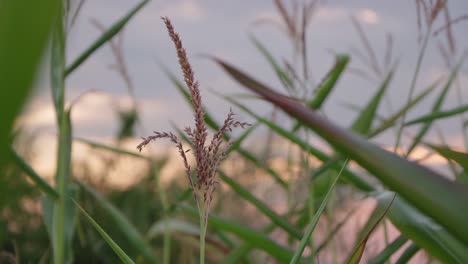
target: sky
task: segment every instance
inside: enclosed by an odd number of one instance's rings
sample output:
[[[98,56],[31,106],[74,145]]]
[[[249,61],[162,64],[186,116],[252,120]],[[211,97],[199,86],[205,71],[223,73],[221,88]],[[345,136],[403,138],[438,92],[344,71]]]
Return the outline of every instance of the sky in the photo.
[[[181,127],[192,123],[192,112],[157,63],[161,63],[181,77],[174,49],[160,16],[169,16],[181,37],[201,86],[204,103],[220,122],[232,106],[211,92],[215,91],[226,95],[248,93],[211,61],[199,55],[204,54],[214,55],[227,61],[281,92],[285,92],[271,68],[249,39],[253,34],[279,59],[285,58],[290,59],[293,55],[291,43],[278,28],[269,24],[255,23],[267,19],[279,22],[279,16],[272,1],[260,0],[243,1],[197,0],[153,0],[130,21],[123,33],[123,50],[127,66],[132,79],[141,114],[143,129],[137,131],[139,137],[149,135],[153,130],[162,131],[171,130],[171,121]],[[356,56],[354,50],[364,50],[356,30],[351,23],[351,15],[359,21],[377,55],[378,61],[383,61],[387,34],[391,34],[394,41],[394,57],[399,63],[387,95],[389,99],[379,110],[379,114],[387,116],[405,104],[420,48],[415,1],[400,0],[388,1],[362,0],[349,1],[341,0],[321,1],[313,17],[308,32],[309,65],[313,82],[317,83],[333,65],[335,53],[352,54],[350,68],[361,69],[370,72]],[[82,97],[74,107],[72,116],[75,136],[103,140],[111,138],[115,135],[118,122],[113,106],[117,104],[128,105],[130,100],[124,83],[118,74],[108,67],[115,62],[109,46],[103,46],[67,79],[67,103]],[[67,47],[67,62],[71,62],[102,34],[90,21],[95,19],[108,28],[139,2],[135,0],[94,0],[85,2],[75,23],[68,32]],[[346,73],[326,104],[323,113],[331,120],[344,127],[348,126],[357,115],[346,104],[363,105],[377,90],[382,78],[365,79],[355,74]],[[50,135],[54,133],[55,121],[51,102],[47,69],[43,69],[37,83],[37,87],[21,119],[31,128]],[[416,94],[440,76],[446,76],[448,69],[441,57],[437,43],[446,41],[443,37],[431,38],[416,87]],[[452,146],[462,147],[459,118],[452,118],[437,123]],[[468,46],[467,23],[460,23],[453,27],[457,48],[457,59]],[[454,90],[450,92],[442,108],[449,109],[467,101],[467,89],[463,89],[461,98]],[[449,0],[449,10],[452,17],[468,13],[468,0]],[[246,100],[246,104],[261,115],[271,112],[271,106],[258,101]],[[409,114],[408,119],[427,112],[440,88],[428,100]],[[391,145],[395,135],[393,130],[377,138],[380,144]],[[463,66],[458,82],[461,88],[468,84],[467,67]],[[235,110],[241,120],[253,121],[239,110]],[[436,23],[437,27],[445,23],[440,16]],[[436,133],[432,132],[428,140],[437,140]],[[280,123],[287,119],[279,117]]]

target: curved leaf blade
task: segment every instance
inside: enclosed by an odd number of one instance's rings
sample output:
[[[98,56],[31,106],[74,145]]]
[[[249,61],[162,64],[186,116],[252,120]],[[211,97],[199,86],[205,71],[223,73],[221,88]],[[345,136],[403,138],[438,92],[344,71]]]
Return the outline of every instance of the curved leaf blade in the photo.
[[[337,149],[348,156],[379,179],[386,185],[400,194],[412,204],[426,214],[430,216],[447,229],[453,235],[468,245],[468,213],[468,204],[463,201],[468,201],[468,188],[458,183],[449,180],[435,172],[387,151],[369,142],[365,138],[340,128],[307,107],[288,97],[281,95],[221,60],[214,60],[235,79],[243,85],[277,106],[290,115],[303,122]]]

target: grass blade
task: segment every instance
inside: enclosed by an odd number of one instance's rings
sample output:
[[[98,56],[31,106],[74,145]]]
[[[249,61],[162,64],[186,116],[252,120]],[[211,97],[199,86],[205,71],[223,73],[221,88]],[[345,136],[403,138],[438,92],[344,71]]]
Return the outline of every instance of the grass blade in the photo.
[[[84,190],[95,198],[100,207],[108,213],[112,218],[116,226],[118,226],[121,231],[131,243],[138,252],[143,256],[147,263],[160,263],[153,254],[151,247],[148,242],[144,240],[142,236],[131,222],[113,205],[98,193],[89,187],[84,185],[81,185]]]
[[[315,95],[313,99],[307,102],[307,105],[312,109],[319,109],[330,95],[337,82],[341,76],[350,60],[349,56],[345,55],[337,55],[335,64],[327,75],[325,79],[316,89]],[[296,132],[301,126],[301,124],[299,121],[293,128],[292,132]]]
[[[328,162],[331,158],[327,155],[319,150],[311,146],[300,138],[294,133],[288,131],[284,129],[272,122],[255,114],[255,113],[243,105],[231,98],[225,97],[226,100],[235,105],[241,110],[255,118],[259,122],[263,123],[279,135],[290,141],[295,144],[303,150],[316,157],[323,162]],[[343,178],[352,183],[358,188],[364,191],[373,191],[373,187],[368,183],[357,175],[353,173],[349,170],[345,169],[343,173]],[[341,159],[329,164],[336,170],[340,169],[342,165]]]
[[[396,262],[396,264],[404,264],[408,263],[413,256],[420,250],[420,247],[413,243],[408,246]]]
[[[50,36],[51,26],[58,15],[58,10],[61,10],[62,4],[62,0],[53,0],[49,1],[34,1],[30,2],[22,1],[2,1],[0,11],[0,88],[0,110],[2,118],[2,122],[0,122],[0,134],[3,138],[0,144],[0,169],[2,169],[10,157],[8,151],[8,147],[11,143],[8,137],[11,131],[15,119],[27,97],[32,87],[42,55],[47,45]]]
[[[56,188],[60,198],[55,202],[54,209],[54,217],[53,222],[54,226],[53,239],[52,239],[54,251],[54,263],[70,263],[72,255],[67,249],[71,249],[72,235],[68,236],[66,234],[66,228],[74,225],[68,222],[66,217],[68,209],[65,201],[70,196],[69,189],[70,191],[69,185],[71,174],[72,130],[70,116],[70,112],[66,111],[61,116],[61,121],[59,124],[58,147],[58,156],[56,174]]]
[[[314,98],[307,103],[308,106],[313,109],[320,109],[323,104],[330,94],[333,88],[336,87],[337,82],[341,76],[350,60],[349,56],[345,55],[337,55],[335,64],[328,74],[325,80],[319,86],[316,90],[316,94]]]
[[[39,188],[40,189],[45,193],[50,196],[55,200],[56,200],[60,197],[59,196],[58,192],[49,185],[49,183],[36,173],[32,167],[24,161],[12,147],[10,147],[10,152],[13,158],[13,160],[17,165],[18,167],[22,169]]]
[[[406,105],[401,109],[383,122],[380,126],[370,132],[369,137],[372,137],[378,134],[395,125],[396,121],[403,116],[427,96],[439,85],[440,81],[440,80],[441,79],[437,80],[431,85],[415,97]]]
[[[134,264],[133,260],[120,248],[104,230],[104,229],[100,227],[98,223],[75,201],[74,202],[75,204],[80,210],[85,217],[91,224],[117,255],[122,262],[122,263],[129,264]]]
[[[256,248],[260,249],[264,251],[282,263],[284,263],[290,260],[292,256],[292,252],[288,249],[281,246],[264,234],[253,229],[249,228],[244,225],[238,224],[234,222],[224,219],[212,214],[211,213],[208,221],[208,225],[212,228],[216,228],[235,235],[241,239],[252,244]],[[186,212],[194,217],[198,217],[198,211],[194,208],[185,206],[180,207]]]
[[[465,106],[458,107],[450,110],[437,112],[434,112],[428,115],[425,115],[407,122],[403,125],[407,126],[411,125],[435,120],[453,116],[459,114],[461,114],[467,111],[468,111],[468,105],[463,105]]]
[[[404,235],[423,248],[430,254],[445,263],[465,263],[468,259],[468,247],[430,218],[422,214],[400,197],[396,196],[392,206],[386,215],[400,231]],[[379,206],[385,206],[393,197],[393,193],[388,192],[376,193],[376,196]]]
[[[300,240],[302,236],[300,232],[298,231],[292,226],[283,218],[271,210],[266,204],[259,200],[247,190],[245,189],[239,184],[229,177],[222,171],[218,171],[220,179],[228,185],[241,197],[245,200],[252,204],[257,210],[261,212],[266,216],[274,223],[279,227],[286,231],[290,235]]]
[[[135,14],[145,6],[150,0],[143,0],[126,14],[125,16],[118,21],[112,26],[103,34],[89,47],[68,66],[65,71],[65,76],[67,76],[80,66],[84,61],[109,40],[122,30],[123,28]]]
[[[289,263],[294,264],[298,263],[299,259],[300,259],[305,248],[309,242],[309,240],[316,226],[321,215],[324,210],[327,203],[330,198],[331,194],[335,187],[341,174],[341,173],[346,166],[347,162],[347,160],[346,160],[344,165],[343,165],[342,169],[337,175],[333,181],[327,193],[320,206],[316,212],[310,223],[306,229],[305,232],[293,257]]]
[[[468,172],[468,154],[466,153],[453,150],[447,147],[433,145],[431,144],[425,144],[449,160],[452,160],[456,162],[461,166],[464,168],[465,172]]]
[[[260,95],[290,115],[302,121],[324,139],[341,152],[347,155],[393,190],[395,190],[419,210],[431,217],[447,229],[453,235],[468,245],[468,213],[468,204],[463,201],[468,201],[468,188],[458,183],[453,182],[431,170],[402,158],[375,145],[359,135],[346,131],[335,125],[312,110],[296,101],[275,92],[271,89],[226,63],[216,58],[217,63],[221,66],[236,80],[246,87]]]
[[[53,250],[58,249],[62,250],[63,258],[65,259],[65,263],[69,264],[73,263],[73,255],[72,253],[73,239],[76,227],[77,219],[77,209],[71,199],[78,199],[79,189],[75,184],[69,184],[67,187],[67,198],[55,200],[50,196],[46,196],[42,199],[43,215],[44,223],[49,236],[52,240],[52,246],[54,246],[55,241],[52,239],[56,239],[57,227],[57,204],[60,200],[64,200],[64,206],[61,217],[66,224],[64,228],[61,231],[63,235],[64,244],[59,247],[53,248]]]
[[[346,263],[349,264],[359,264],[365,249],[368,240],[370,236],[375,229],[385,216],[390,208],[393,202],[396,195],[396,193],[393,198],[389,201],[387,205],[379,206],[375,208],[368,221],[361,232],[359,236],[360,241],[349,258]]]
[[[368,134],[369,131],[376,116],[377,109],[392,77],[393,77],[393,71],[388,74],[388,75],[385,79],[380,87],[377,92],[362,111],[353,123],[351,129],[355,132],[364,135]]]
[[[75,138],[74,141],[79,142],[94,148],[97,148],[105,150],[112,152],[129,156],[149,161],[154,161],[153,159],[138,153],[139,152],[134,152],[112,146],[111,146],[96,142],[85,139],[79,138]]]
[[[290,77],[288,75],[281,67],[274,57],[267,49],[257,38],[252,35],[249,37],[256,47],[269,63],[274,70],[277,76],[282,83],[285,88],[290,90],[293,89],[294,84]]]
[[[391,257],[396,252],[408,241],[408,239],[402,235],[400,235],[383,250],[376,256],[369,261],[369,264],[383,264],[387,262]]]
[[[456,79],[458,72],[460,68],[463,64],[464,60],[468,54],[468,53],[463,56],[458,64],[452,71],[447,82],[444,87],[440,94],[438,96],[432,108],[432,113],[434,113],[439,112],[443,102],[449,90],[452,86],[453,81]],[[420,142],[428,131],[432,124],[433,120],[427,120],[423,125],[414,139],[408,150],[406,154],[408,156]]]

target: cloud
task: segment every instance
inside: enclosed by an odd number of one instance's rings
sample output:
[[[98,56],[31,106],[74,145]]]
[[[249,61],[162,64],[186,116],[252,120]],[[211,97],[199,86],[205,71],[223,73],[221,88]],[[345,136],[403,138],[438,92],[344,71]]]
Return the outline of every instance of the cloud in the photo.
[[[364,23],[369,24],[375,24],[379,23],[380,19],[380,18],[376,12],[374,10],[365,8],[367,9],[362,9],[357,12],[356,11],[356,15],[357,19]]]
[[[101,124],[106,122],[110,123],[115,121],[116,106],[120,109],[130,109],[132,99],[128,96],[121,96],[111,95],[104,93],[89,93],[83,95],[79,100],[74,103],[72,111],[72,116],[73,124],[78,127],[85,124]],[[41,97],[37,97],[31,102],[29,107],[20,117],[18,121],[18,125],[24,125],[30,127],[34,127],[55,126],[55,110],[51,100]],[[166,108],[164,102],[159,99],[144,99],[138,98],[139,109],[147,115],[156,116],[164,112]]]
[[[204,11],[200,5],[198,1],[192,0],[184,0],[171,5],[167,6],[160,11],[161,15],[170,17],[172,19],[177,19],[189,21],[198,21],[203,19],[206,15]]]
[[[325,23],[348,22],[351,16],[355,16],[361,23],[368,24],[372,25],[377,24],[381,21],[381,17],[375,10],[368,8],[349,8],[333,6],[320,6],[315,12],[312,21],[320,22]],[[268,21],[273,22],[277,24],[283,24],[283,20],[277,11],[269,9],[258,12],[253,19],[253,21]]]
[[[315,18],[322,22],[338,22],[349,21],[349,16],[355,16],[360,22],[373,25],[379,23],[381,19],[378,13],[372,9],[366,8],[355,8],[333,7],[325,7],[318,8]]]

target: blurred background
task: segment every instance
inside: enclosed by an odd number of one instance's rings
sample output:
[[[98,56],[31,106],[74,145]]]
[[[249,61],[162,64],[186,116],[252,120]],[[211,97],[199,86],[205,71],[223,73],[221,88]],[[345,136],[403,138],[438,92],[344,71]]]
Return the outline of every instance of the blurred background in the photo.
[[[421,50],[425,49],[413,96],[419,94],[437,81],[448,76],[467,48],[466,19],[468,1],[450,0],[434,21],[428,22],[423,9],[433,1],[332,1],[281,1],[288,12],[300,18],[302,7],[310,7],[302,42],[292,34],[277,1],[236,1],[152,0],[132,18],[120,33],[96,51],[66,79],[66,106],[72,106],[71,116],[73,131],[72,178],[97,190],[116,206],[153,245],[157,255],[163,243],[162,230],[147,234],[159,220],[169,217],[185,224],[172,233],[171,263],[195,263],[197,251],[197,219],[183,214],[165,214],[187,187],[184,169],[176,148],[164,141],[153,143],[141,153],[146,159],[125,152],[135,153],[141,137],[149,136],[154,131],[171,131],[193,124],[192,110],[173,80],[182,80],[175,51],[160,16],[169,16],[181,37],[200,85],[204,106],[219,124],[232,107],[239,119],[256,125],[256,119],[222,96],[235,98],[253,112],[285,128],[294,126],[294,121],[271,105],[253,96],[205,55],[215,56],[229,62],[280,92],[299,99],[309,98],[334,66],[337,54],[349,54],[350,62],[320,111],[326,118],[342,127],[350,127],[358,114],[376,92],[388,74],[394,73],[376,118],[384,120],[406,105]],[[242,144],[263,166],[256,165],[235,151],[222,165],[223,170],[280,216],[298,210],[294,223],[300,226],[308,221],[301,213],[309,199],[308,172],[322,163],[317,159],[309,157],[296,145],[276,134],[267,126],[258,125]],[[40,191],[24,178],[19,168],[11,167],[4,179],[8,188],[2,191],[0,251],[21,255],[21,263],[49,263],[51,250],[41,216]],[[49,50],[42,61],[32,93],[15,123],[15,148],[37,173],[53,184],[57,161],[57,125],[51,91]],[[317,263],[343,263],[351,250],[355,239],[376,203],[349,184],[343,183],[337,189],[325,216],[321,220],[314,239],[316,245],[324,248]],[[71,1],[66,41],[66,65],[76,58],[112,25],[136,5],[138,1]],[[213,213],[258,230],[270,222],[257,208],[240,197],[226,183],[220,182]],[[79,220],[74,243],[75,263],[116,263],[117,258],[90,226]],[[466,153],[466,119],[462,114],[437,122],[424,138],[426,142],[440,143]],[[83,194],[82,203],[93,218],[132,256],[139,255],[109,216],[95,205],[91,194]],[[407,127],[396,150],[397,125],[370,139],[387,150],[398,152],[407,149],[420,126]],[[445,158],[419,144],[408,158],[427,165],[450,178],[453,171]],[[467,104],[467,68],[461,67],[453,88],[448,93],[440,110],[446,110]],[[400,234],[386,219],[387,225],[377,230],[364,254],[364,259],[369,260]],[[260,46],[267,50],[282,65],[301,75],[295,89],[287,89]],[[213,231],[207,255],[212,263],[221,263],[222,256],[229,253],[230,247]],[[430,112],[439,92],[434,92],[405,115],[408,121]],[[323,140],[311,133],[300,130],[296,133],[306,142],[330,155],[334,152]],[[317,208],[332,178],[328,177],[314,184]],[[250,255],[255,263],[278,263],[264,252],[254,251]],[[420,250],[410,263],[438,263],[431,255]],[[293,244],[287,234],[277,230],[270,235],[278,243]],[[352,162],[350,168],[360,174],[370,183],[381,188],[378,182]],[[265,168],[271,168],[289,183],[288,188],[282,188]],[[236,130],[232,136],[235,140],[246,131]],[[462,18],[448,28],[447,23],[456,18]],[[427,34],[429,39],[426,50],[423,45]],[[189,195],[183,199],[193,204]],[[392,257],[396,260],[404,249]],[[306,49],[299,44],[306,43]]]

